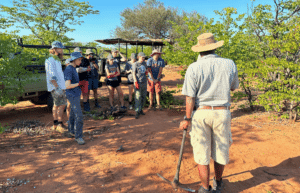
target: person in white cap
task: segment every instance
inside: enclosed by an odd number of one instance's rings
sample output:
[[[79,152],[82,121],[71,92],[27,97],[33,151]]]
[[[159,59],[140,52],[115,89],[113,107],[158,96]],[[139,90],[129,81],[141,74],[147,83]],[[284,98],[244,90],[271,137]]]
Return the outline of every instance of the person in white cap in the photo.
[[[61,42],[55,41],[52,44],[52,46],[49,51],[50,52],[50,56],[49,58],[45,60],[45,67],[46,73],[47,87],[48,91],[52,93],[51,94],[53,99],[53,110],[52,108],[54,122],[52,128],[57,130],[61,132],[66,128],[63,124],[63,115],[64,109],[67,103],[67,101],[65,91],[66,88],[64,82],[64,74],[63,74],[61,61],[63,58],[63,49],[65,48]]]
[[[79,86],[79,78],[78,74],[76,70],[76,67],[80,65],[83,57],[81,53],[79,52],[72,52],[70,60],[71,64],[67,66],[64,72],[65,85],[67,90],[66,91],[66,95],[71,105],[71,110],[69,119],[68,130],[68,137],[73,138],[71,137],[75,137],[75,141],[80,145],[86,144],[85,143],[85,142],[82,137],[83,137],[83,116],[81,108],[80,103],[81,90]]]
[[[224,41],[217,42],[214,38],[213,34],[209,33],[203,33],[198,38],[198,44],[192,47],[192,51],[199,52],[201,57],[195,62],[190,65],[186,71],[182,94],[186,96],[186,115],[180,125],[181,130],[188,129],[191,125],[190,137],[191,135],[191,144],[193,148],[194,160],[198,165],[198,169],[202,185],[197,193],[206,193],[211,192],[220,193],[223,187],[222,176],[225,166],[229,161],[229,149],[232,143],[231,131],[230,92],[238,88],[239,84],[237,67],[232,60],[223,58],[215,54],[215,50],[223,45]],[[214,161],[215,176],[213,180],[213,187],[209,186],[210,172],[210,156]]]
[[[149,77],[150,77],[148,81],[147,91],[149,92],[149,100],[150,104],[148,108],[149,109],[151,109],[153,106],[154,90],[156,94],[156,99],[157,105],[159,110],[162,110],[162,108],[160,104],[161,83],[161,77],[163,69],[165,66],[164,60],[160,57],[162,53],[156,49],[152,51],[151,58],[147,60],[147,65],[149,72]]]
[[[114,48],[113,48],[111,52],[113,59],[114,57],[114,62],[118,64],[117,65],[119,66],[120,69],[121,60],[123,62],[127,61],[126,57],[120,52],[118,50]],[[120,74],[117,78],[119,83],[121,83],[121,77]],[[118,54],[122,57],[120,58],[119,56],[118,58]]]
[[[81,89],[83,98],[83,103],[85,113],[86,112],[90,112],[90,106],[88,101],[89,85],[88,79],[89,77],[89,73],[91,70],[90,64],[88,59],[87,59],[83,57],[83,58],[81,62],[80,66],[77,66],[76,69],[78,73],[79,77],[79,85]],[[74,49],[74,52],[79,52],[82,54],[81,48],[77,47]]]
[[[94,95],[95,105],[93,105],[97,108],[101,108],[101,107],[98,102],[98,90],[99,76],[98,69],[99,71],[98,60],[93,56],[95,55],[91,49],[87,49],[86,52],[86,58],[89,60],[90,64],[91,70],[89,73],[88,81],[89,83],[89,87],[88,102],[89,100],[90,91],[93,90]]]

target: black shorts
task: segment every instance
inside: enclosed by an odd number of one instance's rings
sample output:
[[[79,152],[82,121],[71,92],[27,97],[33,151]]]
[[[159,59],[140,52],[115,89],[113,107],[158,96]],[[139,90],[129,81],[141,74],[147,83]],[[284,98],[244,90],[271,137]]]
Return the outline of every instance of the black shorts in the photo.
[[[106,82],[107,86],[110,86],[114,88],[118,87],[120,84],[118,80],[114,80],[114,81],[107,80]]]
[[[127,84],[129,85],[133,85],[133,82],[132,82],[128,80]]]

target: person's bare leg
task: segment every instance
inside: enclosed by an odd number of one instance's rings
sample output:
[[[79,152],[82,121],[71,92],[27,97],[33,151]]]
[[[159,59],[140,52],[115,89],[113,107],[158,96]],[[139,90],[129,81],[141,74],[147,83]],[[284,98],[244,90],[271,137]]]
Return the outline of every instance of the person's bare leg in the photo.
[[[214,165],[215,175],[215,179],[218,181],[220,181],[222,177],[225,166],[226,165],[222,165],[214,161]]]
[[[150,102],[149,107],[153,107],[153,97],[154,93],[150,92],[149,93],[149,104]]]
[[[120,86],[119,86],[115,89],[117,89],[119,99],[121,103],[121,106],[124,106],[124,98],[122,90]]]
[[[133,85],[129,85],[129,102],[132,102],[132,98],[134,87],[133,89]]]
[[[66,105],[62,105],[58,107],[57,116],[58,114],[58,122],[62,122],[64,109]]]
[[[198,169],[201,182],[202,185],[205,189],[209,189],[209,185],[210,171],[209,165],[202,165],[198,164]]]
[[[156,92],[156,97],[157,105],[158,107],[162,107],[160,105],[160,92],[158,92],[157,94]]]
[[[98,98],[97,89],[93,89],[94,95],[94,100],[97,100]]]
[[[67,103],[67,107],[66,112],[68,120],[69,120],[70,112],[71,108],[69,100]]]
[[[58,106],[54,105],[53,106],[52,112],[53,114],[53,118],[54,120],[58,120],[58,112],[57,114],[58,110]],[[56,128],[57,126],[58,125],[53,125],[53,128]]]
[[[114,90],[114,88],[110,86],[108,86],[109,92],[109,100],[110,106],[113,106]]]

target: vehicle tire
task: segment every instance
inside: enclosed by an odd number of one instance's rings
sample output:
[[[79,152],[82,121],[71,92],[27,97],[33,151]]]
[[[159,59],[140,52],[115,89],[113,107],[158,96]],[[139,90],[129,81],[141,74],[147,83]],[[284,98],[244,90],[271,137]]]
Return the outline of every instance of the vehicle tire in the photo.
[[[49,93],[47,97],[47,106],[48,110],[52,112],[53,104],[53,99],[51,94]]]

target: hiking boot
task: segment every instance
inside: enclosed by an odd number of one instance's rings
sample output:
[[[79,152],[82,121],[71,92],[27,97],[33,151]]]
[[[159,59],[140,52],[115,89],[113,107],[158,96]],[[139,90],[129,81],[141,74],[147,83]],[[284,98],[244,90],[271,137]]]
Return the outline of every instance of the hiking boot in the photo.
[[[66,130],[69,128],[65,125],[65,124],[62,123],[58,125],[62,125],[60,126]]]
[[[70,138],[76,137],[75,136],[75,134],[70,132],[69,131],[67,137]]]
[[[138,113],[140,112],[136,112],[135,119],[138,119],[140,114]]]
[[[65,128],[61,125],[63,124],[59,124],[58,126],[57,124],[56,131],[57,131],[61,133],[64,133]]]
[[[97,102],[95,105],[96,108],[102,108]]]
[[[85,142],[82,138],[78,138],[74,140],[79,144],[80,145],[86,144],[85,143]]]
[[[212,188],[213,187],[209,186],[209,190],[206,190],[202,185],[198,191],[198,193],[212,193]]]
[[[221,177],[221,181],[217,181],[214,176],[213,181],[213,193],[221,193],[223,186],[223,182]]]
[[[109,110],[112,112],[116,110],[112,105]]]
[[[142,109],[140,112],[140,115],[145,115],[145,114]]]

